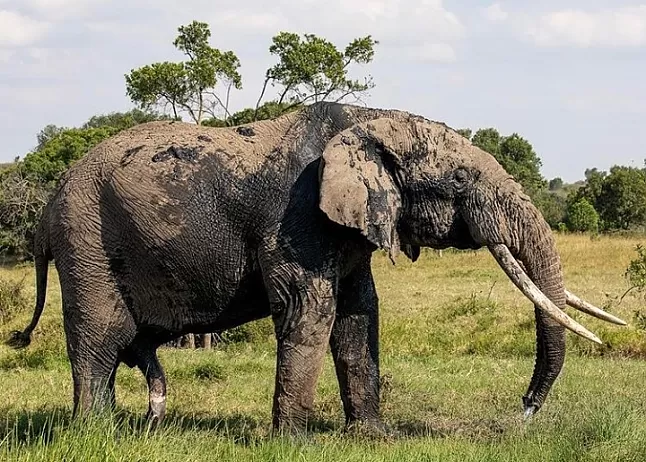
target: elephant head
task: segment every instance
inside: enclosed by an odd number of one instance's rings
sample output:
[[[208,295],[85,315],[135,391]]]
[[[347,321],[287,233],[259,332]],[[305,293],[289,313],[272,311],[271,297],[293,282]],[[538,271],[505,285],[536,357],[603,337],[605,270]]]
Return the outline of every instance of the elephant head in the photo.
[[[320,208],[334,222],[357,230],[376,246],[389,252],[392,260],[400,249],[415,262],[421,247],[475,249],[486,246],[511,280],[535,306],[537,341],[536,363],[531,381],[523,400],[526,416],[533,414],[541,407],[562,367],[565,354],[565,327],[594,342],[601,343],[597,337],[562,311],[566,304],[609,322],[625,325],[623,321],[587,303],[565,290],[560,260],[550,228],[540,213],[520,187],[494,158],[445,125],[414,117],[384,117],[352,126],[330,140],[324,150],[320,170]]]

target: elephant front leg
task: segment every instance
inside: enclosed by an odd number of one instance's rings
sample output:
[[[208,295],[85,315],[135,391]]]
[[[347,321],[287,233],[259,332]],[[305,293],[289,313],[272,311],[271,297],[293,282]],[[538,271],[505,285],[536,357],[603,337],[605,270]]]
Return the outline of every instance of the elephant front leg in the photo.
[[[378,327],[378,299],[370,267],[370,258],[352,274],[340,282],[336,317],[331,336],[330,343],[346,418],[346,428],[372,433],[383,434],[385,430],[380,417],[380,411]]]
[[[275,325],[277,341],[277,364],[273,411],[273,430],[279,432],[295,433],[305,430],[312,409],[317,380],[321,372],[334,318],[335,306],[334,285],[330,279],[322,278],[313,278],[296,284],[279,284],[285,289],[275,292],[277,299],[272,300],[272,315]]]

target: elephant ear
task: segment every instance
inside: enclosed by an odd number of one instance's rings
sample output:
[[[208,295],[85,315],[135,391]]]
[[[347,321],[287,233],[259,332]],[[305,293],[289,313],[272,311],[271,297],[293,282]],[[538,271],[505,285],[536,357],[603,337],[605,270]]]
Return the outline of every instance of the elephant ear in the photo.
[[[342,132],[330,140],[324,150],[321,163],[319,206],[329,219],[341,225],[359,230],[369,241],[381,248],[387,250],[392,261],[400,249],[400,244],[397,232],[397,222],[402,204],[402,197],[393,170],[397,170],[401,160],[401,154],[410,144],[409,128],[406,123],[385,118],[355,125]]]

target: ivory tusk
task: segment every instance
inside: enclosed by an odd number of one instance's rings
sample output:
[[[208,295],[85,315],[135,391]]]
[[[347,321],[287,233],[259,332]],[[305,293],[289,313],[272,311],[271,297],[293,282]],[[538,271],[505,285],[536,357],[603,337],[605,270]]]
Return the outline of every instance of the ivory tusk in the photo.
[[[612,315],[597,307],[583,300],[567,290],[565,290],[566,298],[566,303],[570,306],[587,314],[608,322],[620,325],[627,325],[627,323],[621,319]]]
[[[602,344],[601,340],[594,334],[571,318],[551,301],[534,283],[524,271],[506,246],[501,244],[487,246],[498,263],[508,276],[513,283],[520,289],[522,293],[540,309],[566,328],[580,336],[599,344]]]

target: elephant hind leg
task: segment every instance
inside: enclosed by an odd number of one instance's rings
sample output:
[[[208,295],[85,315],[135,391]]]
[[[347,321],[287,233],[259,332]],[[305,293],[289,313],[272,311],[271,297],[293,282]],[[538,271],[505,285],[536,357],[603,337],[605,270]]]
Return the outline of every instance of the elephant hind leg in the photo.
[[[142,372],[146,379],[148,387],[149,403],[148,411],[146,417],[151,425],[157,425],[161,423],[164,418],[166,411],[166,395],[167,391],[165,374],[162,366],[157,356],[156,347],[143,340],[139,339],[123,353],[127,355],[126,364],[131,367],[136,366]]]
[[[166,378],[162,367],[155,351],[151,349],[144,358],[144,362],[139,364],[139,368],[145,376],[147,381],[149,392],[149,407],[147,415],[147,419],[154,425],[160,424],[164,418],[166,411]]]
[[[99,354],[70,354],[70,359],[74,385],[74,399],[73,416],[76,417],[94,411],[112,410],[115,404],[114,391],[114,376],[117,366],[117,356],[116,351],[104,350],[99,350]]]
[[[133,341],[136,331],[133,318],[120,297],[118,292],[107,276],[100,278],[96,275],[92,280],[91,289],[83,291],[79,289],[90,285],[64,278],[61,282],[64,299],[63,303],[64,323],[68,355],[71,365],[74,387],[74,403],[73,416],[94,411],[101,411],[114,408],[114,382],[116,370],[120,360],[118,353]]]

